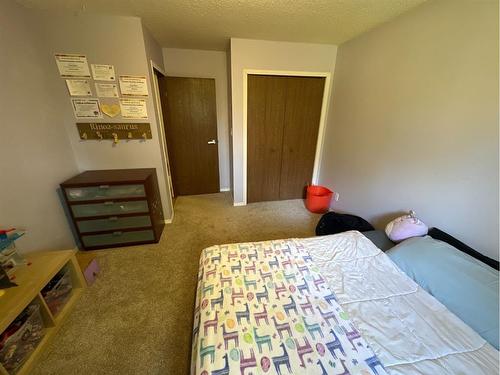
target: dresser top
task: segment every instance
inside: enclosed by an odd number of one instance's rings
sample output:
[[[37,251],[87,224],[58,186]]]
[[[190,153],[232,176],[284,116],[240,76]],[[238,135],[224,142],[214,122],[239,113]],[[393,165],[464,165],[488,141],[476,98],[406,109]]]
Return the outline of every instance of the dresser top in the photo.
[[[119,184],[128,183],[143,182],[150,176],[155,174],[155,168],[142,168],[140,169],[123,169],[101,170],[89,170],[75,176],[63,182],[60,186],[72,186],[90,184],[111,184],[115,183]]]

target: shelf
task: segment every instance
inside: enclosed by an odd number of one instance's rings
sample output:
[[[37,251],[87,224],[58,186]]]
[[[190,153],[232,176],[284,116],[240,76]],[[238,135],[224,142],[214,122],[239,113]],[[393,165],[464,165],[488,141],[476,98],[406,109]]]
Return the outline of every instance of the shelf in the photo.
[[[69,313],[73,307],[79,297],[83,291],[84,290],[80,288],[78,289],[73,290],[70,297],[62,309],[57,315],[55,318],[56,326],[60,326],[63,321],[68,317]]]
[[[18,286],[6,290],[6,294],[0,298],[0,332],[4,331],[9,325],[28,305],[34,301],[40,306],[40,310],[46,330],[43,338],[16,374],[28,374],[33,367],[43,351],[53,338],[72,309],[83,291],[86,284],[76,259],[74,250],[66,250],[62,251],[36,253],[26,256],[31,265],[18,267],[14,272],[15,277],[14,281]],[[72,283],[72,291],[69,298],[58,314],[54,318],[40,292],[50,280],[65,266],[70,268]],[[9,375],[7,371],[0,365],[0,375]]]

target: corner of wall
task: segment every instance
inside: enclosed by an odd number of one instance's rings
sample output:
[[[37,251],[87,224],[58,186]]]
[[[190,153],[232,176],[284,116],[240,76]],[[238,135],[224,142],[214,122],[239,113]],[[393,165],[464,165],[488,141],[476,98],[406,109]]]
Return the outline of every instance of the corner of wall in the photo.
[[[148,66],[149,64],[149,60],[151,60],[163,71],[165,71],[163,55],[163,51],[159,43],[154,37],[150,31],[145,25],[143,21],[141,20],[142,29],[146,55],[148,59]]]

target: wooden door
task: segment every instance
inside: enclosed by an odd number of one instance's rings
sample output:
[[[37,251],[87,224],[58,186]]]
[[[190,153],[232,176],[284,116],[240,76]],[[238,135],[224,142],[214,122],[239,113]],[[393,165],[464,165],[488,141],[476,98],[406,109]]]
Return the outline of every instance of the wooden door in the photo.
[[[304,197],[306,186],[311,183],[313,171],[321,112],[325,79],[320,77],[288,77],[287,81],[286,96],[286,106],[284,118],[284,128],[282,158],[280,181],[280,199],[295,199]]]
[[[219,192],[219,177],[215,88],[215,79],[172,77],[160,77],[159,83],[166,139],[175,195],[193,195]]]
[[[313,77],[274,76],[260,75],[248,75],[247,128],[247,202],[302,198],[306,186],[311,182],[319,127],[325,79]]]
[[[280,182],[279,178],[281,169],[282,158],[283,124],[285,109],[285,82],[282,77],[248,75],[247,134],[247,202],[253,202],[275,200],[279,200]]]

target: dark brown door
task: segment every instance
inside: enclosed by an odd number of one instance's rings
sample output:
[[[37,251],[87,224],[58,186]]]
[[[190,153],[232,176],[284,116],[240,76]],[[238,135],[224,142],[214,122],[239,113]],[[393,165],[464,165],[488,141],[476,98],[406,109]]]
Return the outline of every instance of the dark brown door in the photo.
[[[160,77],[159,85],[168,152],[175,195],[188,195],[212,193],[219,192],[219,179],[215,85],[215,79],[172,77]]]
[[[248,80],[247,129],[247,202],[254,202],[272,200],[279,200],[281,167],[282,159],[283,125],[286,93],[285,82],[282,77],[272,76],[259,76],[249,75]]]
[[[312,178],[324,87],[325,78],[278,76],[248,75],[247,127],[247,202],[302,198],[305,188]]]
[[[280,199],[291,199],[302,198],[304,194],[304,188],[311,183],[314,165],[324,88],[324,78],[316,77],[287,77],[286,106],[284,118],[284,129],[282,159],[280,182]]]

